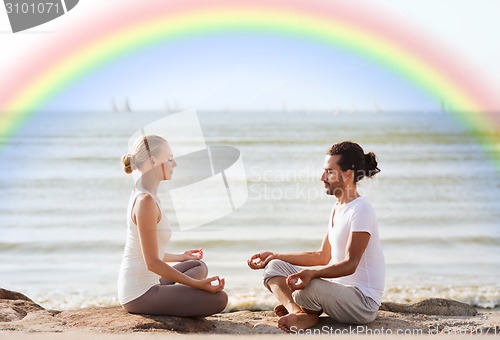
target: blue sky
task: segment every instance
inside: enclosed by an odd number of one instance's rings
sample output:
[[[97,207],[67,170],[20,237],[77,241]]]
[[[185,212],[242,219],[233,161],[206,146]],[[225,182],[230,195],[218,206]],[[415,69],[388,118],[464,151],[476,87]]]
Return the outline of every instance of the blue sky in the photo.
[[[172,109],[194,108],[198,109],[281,110],[285,108],[291,110],[434,110],[439,109],[441,103],[413,85],[410,81],[395,74],[388,68],[375,63],[368,58],[335,48],[290,38],[251,35],[196,38],[143,50],[106,65],[67,89],[47,105],[44,109],[73,110],[111,110],[113,99],[120,105],[128,99],[133,110],[165,110],[167,105]],[[495,34],[500,30],[496,14],[500,12],[500,4],[493,0],[442,0],[438,2],[427,0],[401,0],[396,3],[388,0],[372,0],[369,5],[407,24],[436,43],[436,48],[446,50],[464,62],[493,89],[500,87],[500,43]],[[0,75],[4,68],[23,67],[15,63],[21,54],[32,53],[35,59],[37,50],[41,49],[46,41],[57,39],[58,32],[76,23],[87,22],[95,11],[111,11],[114,5],[110,2],[83,0],[69,13],[51,22],[17,34],[12,35],[5,11],[0,10]],[[348,4],[364,12],[369,10],[366,2],[354,0]],[[122,0],[122,5],[137,0]]]
[[[264,110],[299,109],[326,110],[393,110],[417,108],[428,110],[439,108],[439,103],[405,79],[368,59],[334,47],[290,38],[252,35],[225,35],[206,38],[197,38],[159,46],[140,51],[105,65],[74,85],[48,104],[46,108],[66,109],[77,103],[79,109],[106,110],[111,108],[112,98],[121,106],[128,97],[132,110],[163,110],[167,108],[230,109],[242,110],[251,109]]]

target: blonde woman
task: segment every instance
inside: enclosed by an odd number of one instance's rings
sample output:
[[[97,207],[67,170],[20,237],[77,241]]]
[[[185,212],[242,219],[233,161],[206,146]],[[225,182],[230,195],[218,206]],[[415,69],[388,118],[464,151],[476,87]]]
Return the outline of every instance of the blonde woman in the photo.
[[[119,303],[130,313],[166,315],[186,317],[203,317],[221,312],[227,306],[227,296],[223,289],[225,284],[224,279],[217,276],[207,278],[208,270],[206,264],[201,261],[203,254],[202,249],[188,250],[181,254],[172,254],[165,251],[171,236],[171,229],[167,218],[162,211],[160,201],[157,196],[157,190],[160,182],[171,179],[176,163],[167,140],[157,135],[149,135],[140,138],[135,144],[133,152],[122,157],[124,171],[128,174],[135,170],[140,172],[141,176],[130,198],[127,213],[128,230],[126,243],[119,274],[118,287]],[[170,266],[168,262],[179,262]]]

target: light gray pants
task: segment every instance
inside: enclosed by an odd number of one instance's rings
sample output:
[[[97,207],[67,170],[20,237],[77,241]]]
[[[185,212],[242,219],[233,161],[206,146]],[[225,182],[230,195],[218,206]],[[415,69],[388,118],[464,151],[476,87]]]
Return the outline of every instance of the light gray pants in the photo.
[[[292,295],[295,302],[304,309],[316,312],[324,311],[328,316],[337,321],[350,324],[365,324],[375,320],[379,307],[377,303],[372,299],[364,295],[357,287],[344,285],[322,279],[313,279],[305,289],[293,291]],[[274,277],[286,277],[298,272],[303,269],[280,260],[272,260],[265,266],[264,277],[264,285],[271,291],[267,281]]]
[[[226,307],[228,299],[227,294],[223,291],[212,293],[174,282],[161,278],[160,283],[152,287],[140,297],[122,305],[129,313],[165,315],[184,317],[203,317],[212,315],[220,312]],[[195,279],[203,279],[207,277],[208,271],[206,264],[203,261],[195,260],[184,261],[173,266],[177,270]]]

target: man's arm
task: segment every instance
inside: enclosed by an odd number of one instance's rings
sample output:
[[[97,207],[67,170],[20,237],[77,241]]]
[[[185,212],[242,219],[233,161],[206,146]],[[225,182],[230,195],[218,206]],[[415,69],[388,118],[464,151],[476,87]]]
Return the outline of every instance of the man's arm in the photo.
[[[296,274],[292,275],[287,278],[287,282],[292,290],[304,289],[313,278],[333,278],[351,275],[355,272],[369,241],[371,235],[367,232],[351,232],[348,242],[346,254],[344,260],[322,269],[309,269],[303,270]]]
[[[270,260],[277,259],[282,260],[294,265],[303,266],[310,266],[327,265],[331,258],[331,247],[328,238],[328,232],[324,237],[320,250],[295,253],[281,254],[270,252],[264,252],[253,255],[247,262],[251,269],[261,269],[265,267]]]

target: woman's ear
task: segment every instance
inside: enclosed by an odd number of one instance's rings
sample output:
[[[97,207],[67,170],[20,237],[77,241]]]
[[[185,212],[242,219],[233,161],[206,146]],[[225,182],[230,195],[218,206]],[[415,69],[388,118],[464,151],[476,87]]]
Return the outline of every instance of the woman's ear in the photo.
[[[154,156],[150,156],[150,161],[153,166],[156,164],[156,161]]]

